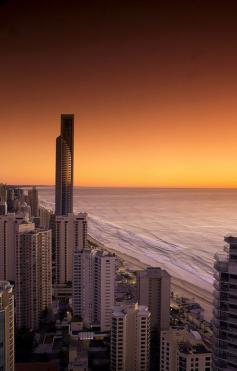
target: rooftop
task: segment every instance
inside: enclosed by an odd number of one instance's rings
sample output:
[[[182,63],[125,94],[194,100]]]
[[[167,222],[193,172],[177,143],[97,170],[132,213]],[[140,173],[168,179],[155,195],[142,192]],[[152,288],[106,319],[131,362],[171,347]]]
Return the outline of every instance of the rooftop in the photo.
[[[202,343],[193,345],[192,344],[188,342],[184,342],[179,344],[179,352],[186,354],[203,354],[210,353],[210,352]]]

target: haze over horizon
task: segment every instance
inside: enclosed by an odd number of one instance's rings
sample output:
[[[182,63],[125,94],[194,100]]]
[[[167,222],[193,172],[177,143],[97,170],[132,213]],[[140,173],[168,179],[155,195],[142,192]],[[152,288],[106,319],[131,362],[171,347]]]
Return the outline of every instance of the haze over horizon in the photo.
[[[16,184],[54,184],[55,170],[55,140],[60,132],[60,113],[75,113],[75,185],[86,186],[175,187],[237,187],[237,148],[236,144],[237,132],[236,118],[237,84],[236,68],[237,62],[236,40],[237,34],[236,14],[237,6],[233,1],[199,2],[172,4],[148,1],[122,3],[105,1],[85,3],[76,1],[50,1],[8,0],[0,4],[1,80],[0,100],[1,160],[1,181]]]

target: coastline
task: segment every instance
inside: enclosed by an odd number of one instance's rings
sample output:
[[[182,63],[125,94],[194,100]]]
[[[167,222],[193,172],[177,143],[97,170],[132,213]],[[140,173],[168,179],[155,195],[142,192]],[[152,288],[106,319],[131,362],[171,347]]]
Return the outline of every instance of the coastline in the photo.
[[[210,321],[212,317],[212,296],[209,291],[203,289],[183,280],[171,276],[171,290],[176,294],[180,296],[189,298],[194,300],[201,305],[204,311],[203,313],[205,320]],[[128,254],[123,253],[113,248],[106,246],[92,236],[88,234],[88,240],[100,248],[104,249],[116,254],[123,262],[125,267],[129,270],[132,271],[142,270],[149,266],[135,257]]]

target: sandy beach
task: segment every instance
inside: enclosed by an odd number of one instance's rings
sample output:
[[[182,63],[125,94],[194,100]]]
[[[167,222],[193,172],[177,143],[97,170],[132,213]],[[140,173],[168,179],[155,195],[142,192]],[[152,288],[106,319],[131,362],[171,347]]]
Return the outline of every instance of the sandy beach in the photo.
[[[180,296],[186,297],[194,300],[201,305],[204,310],[204,316],[207,321],[210,321],[212,317],[212,296],[209,291],[205,290],[194,285],[193,284],[177,278],[171,277],[171,288],[174,293]],[[122,252],[112,248],[104,245],[99,241],[95,239],[90,235],[88,239],[99,247],[105,249],[114,253],[123,261],[125,267],[129,270],[133,271],[142,270],[148,266],[135,257],[127,254],[122,253]]]

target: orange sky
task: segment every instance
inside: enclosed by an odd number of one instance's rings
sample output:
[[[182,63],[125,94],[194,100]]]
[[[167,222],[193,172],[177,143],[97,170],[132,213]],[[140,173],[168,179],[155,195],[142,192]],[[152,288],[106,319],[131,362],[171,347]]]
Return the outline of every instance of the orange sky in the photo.
[[[153,8],[146,1],[137,9],[123,5],[115,6],[78,7],[75,1],[59,1],[60,7],[46,6],[46,2],[36,2],[23,1],[23,8],[18,8],[16,0],[0,6],[0,41],[2,45],[0,79],[1,83],[0,96],[0,182],[27,184],[53,184],[55,171],[55,140],[60,131],[59,122],[60,113],[75,113],[75,184],[83,186],[112,186],[237,187],[237,82],[236,71],[237,59],[235,43],[237,27],[229,1],[223,10],[217,1],[215,7],[200,8],[191,7]]]

